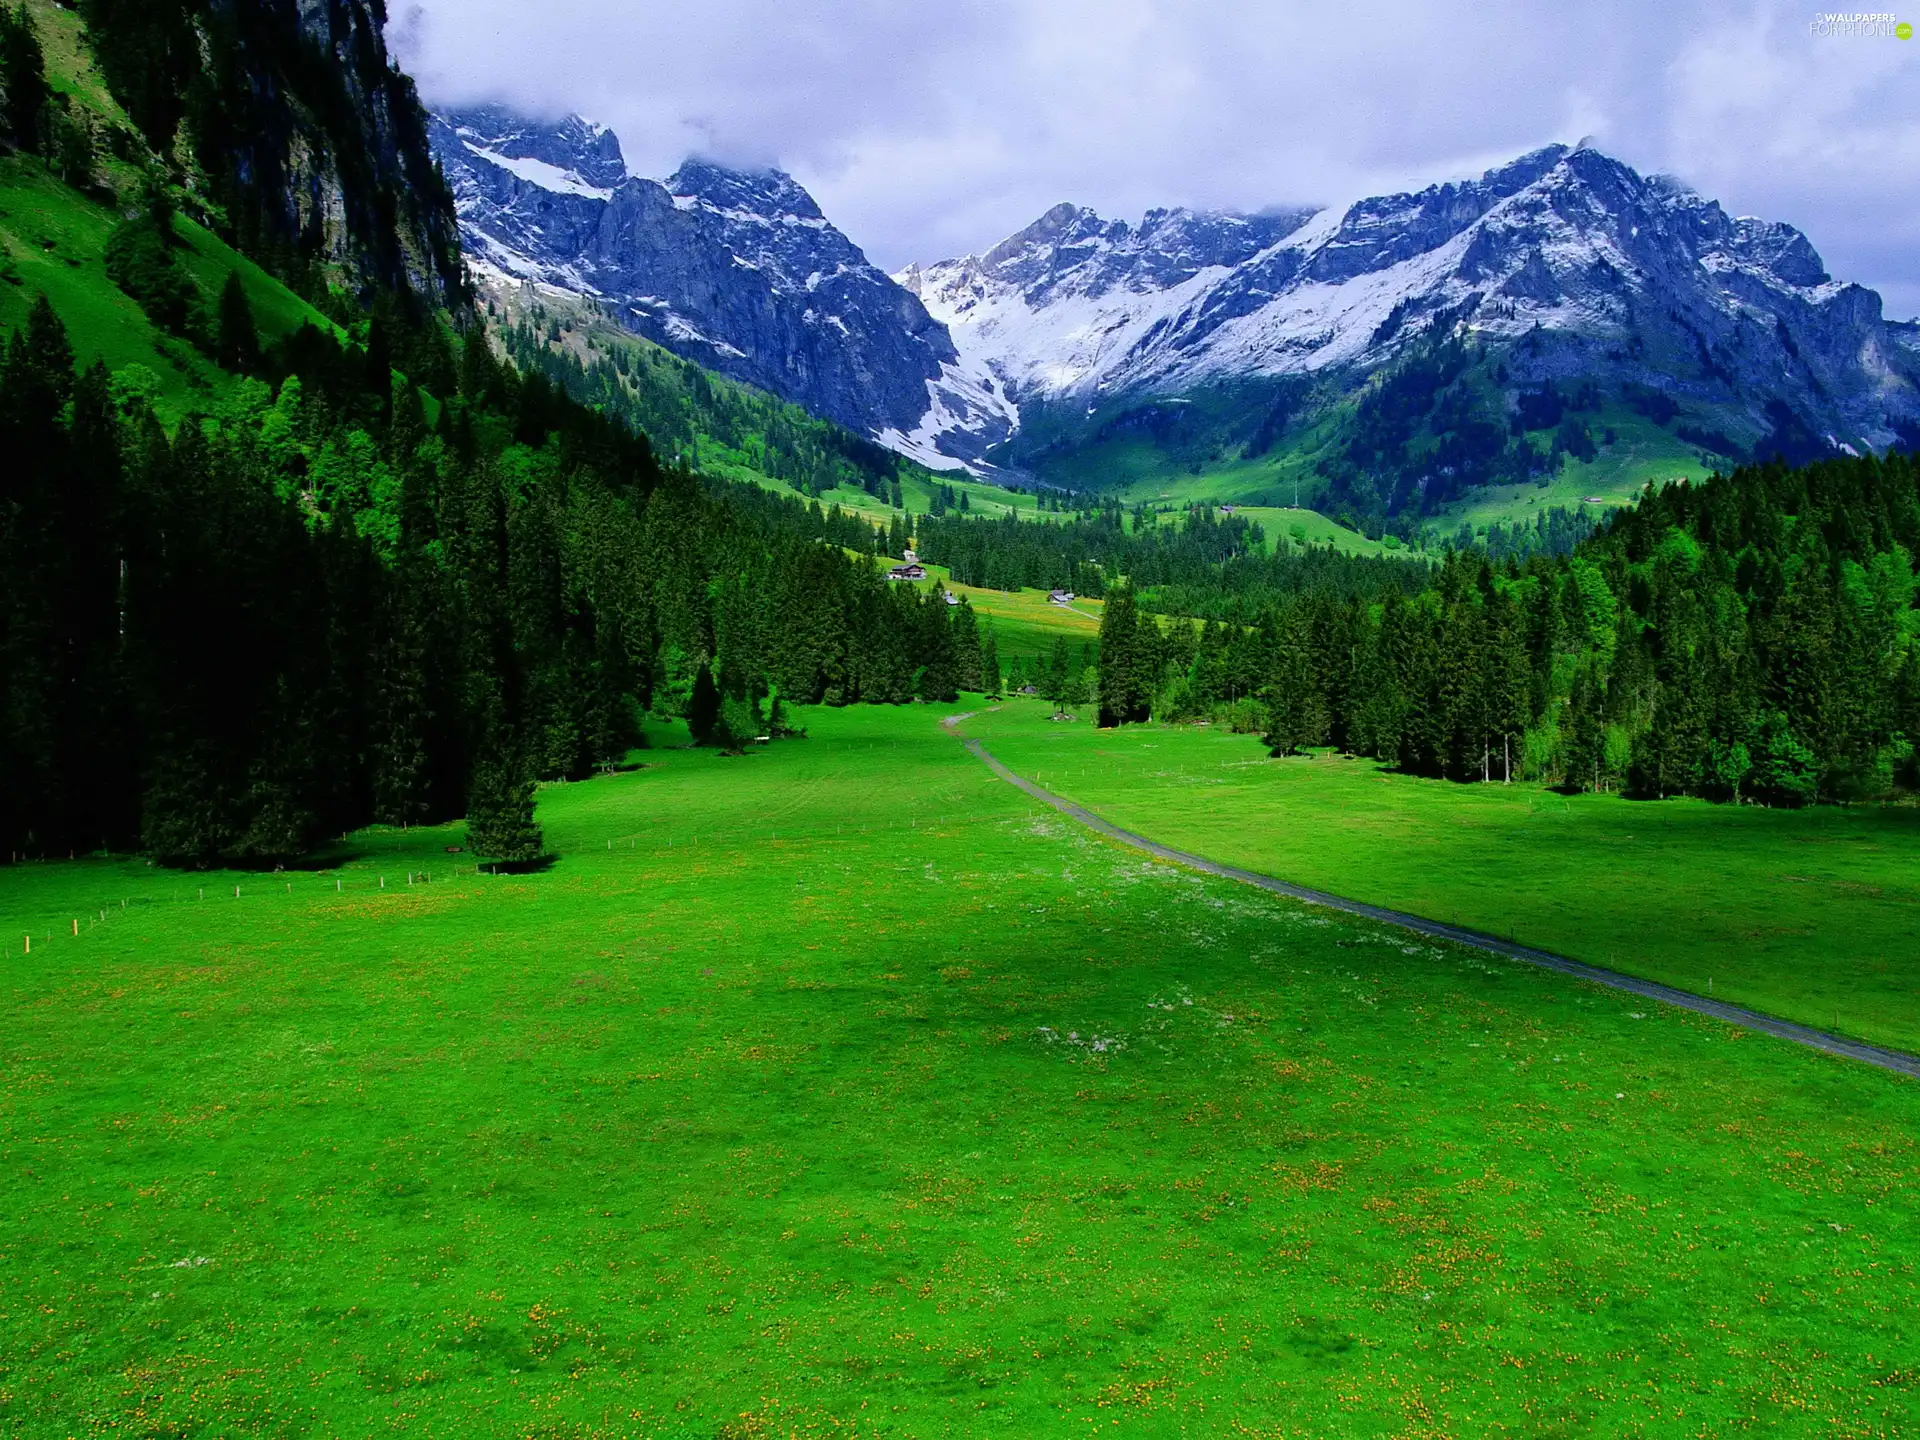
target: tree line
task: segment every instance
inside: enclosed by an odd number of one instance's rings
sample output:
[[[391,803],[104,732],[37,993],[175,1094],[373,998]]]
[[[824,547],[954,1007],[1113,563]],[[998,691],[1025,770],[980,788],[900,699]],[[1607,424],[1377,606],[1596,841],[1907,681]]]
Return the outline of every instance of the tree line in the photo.
[[[0,551],[0,847],[32,854],[140,846],[171,862],[282,861],[369,820],[408,825],[468,814],[483,853],[519,860],[538,852],[531,793],[536,779],[584,775],[625,755],[647,710],[690,718],[709,742],[731,746],[770,732],[775,702],[943,700],[983,678],[971,608],[885,581],[874,562],[836,542],[876,533],[851,517],[767,495],[764,503],[657,462],[645,438],[498,361],[477,329],[460,347],[454,391],[436,397],[390,369],[387,354],[309,327],[268,348],[224,402],[168,431],[140,391],[97,366],[77,374],[65,328],[42,297],[0,366]]]
[[[1425,581],[1425,566],[1419,561],[1356,556],[1278,536],[1269,549],[1263,527],[1247,518],[1199,505],[1164,521],[1141,510],[1130,515],[1113,501],[1058,520],[1017,520],[1010,512],[992,520],[954,515],[921,517],[915,524],[921,556],[949,568],[954,582],[1000,590],[1059,588],[1096,598],[1106,595],[1111,576],[1125,576],[1139,606],[1166,613],[1248,624],[1281,597],[1313,590],[1371,594],[1384,587],[1416,589]]]
[[[1481,551],[1451,553],[1420,592],[1343,597],[1324,587],[1283,601],[1244,630],[1188,629],[1192,651],[1146,620],[1126,590],[1110,593],[1102,628],[1098,694],[1102,723],[1117,724],[1218,706],[1219,658],[1238,643],[1260,675],[1257,722],[1276,754],[1327,745],[1420,774],[1478,781],[1530,777],[1578,788],[1790,804],[1875,798],[1920,785],[1920,625],[1913,558],[1920,545],[1920,463],[1895,453],[1884,458],[1830,459],[1795,470],[1778,463],[1652,490],[1570,555],[1494,561]]]

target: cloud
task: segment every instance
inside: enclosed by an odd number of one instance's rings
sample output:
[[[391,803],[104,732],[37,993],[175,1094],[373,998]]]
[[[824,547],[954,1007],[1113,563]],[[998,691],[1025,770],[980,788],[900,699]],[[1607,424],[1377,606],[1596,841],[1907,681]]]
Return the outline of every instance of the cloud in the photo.
[[[665,175],[689,152],[741,163],[780,163],[811,189],[832,218],[886,267],[985,248],[1063,198],[1130,219],[1159,204],[1235,208],[1330,202],[1467,175],[1545,142],[1585,137],[1640,169],[1672,171],[1735,211],[1791,221],[1807,231],[1835,274],[1883,288],[1893,313],[1914,313],[1920,287],[1920,41],[1812,36],[1809,11],[1780,4],[1496,0],[1470,9],[1394,0],[1338,9],[1282,0],[837,0],[542,0],[421,0],[396,6],[390,36],[430,99],[444,104],[492,97],[549,114],[576,110],[615,126],[635,173]]]

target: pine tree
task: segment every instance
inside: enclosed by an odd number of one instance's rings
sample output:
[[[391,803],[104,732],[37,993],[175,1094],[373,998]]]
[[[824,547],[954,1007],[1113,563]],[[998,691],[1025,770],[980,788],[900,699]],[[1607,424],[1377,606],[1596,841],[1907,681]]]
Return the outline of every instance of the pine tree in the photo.
[[[1284,620],[1281,640],[1265,696],[1269,723],[1264,739],[1274,756],[1284,756],[1321,739],[1326,724],[1324,698],[1316,682],[1310,647],[1310,619],[1299,606],[1294,608]]]
[[[1487,706],[1493,732],[1501,743],[1501,778],[1505,783],[1512,780],[1515,745],[1533,721],[1533,673],[1524,631],[1525,616],[1511,593],[1503,588],[1496,592],[1487,608],[1488,653],[1485,679],[1490,693]]]
[[[260,355],[259,339],[250,304],[237,271],[229,271],[218,301],[215,352],[216,362],[224,368],[237,373],[250,373],[258,367]]]
[[[916,692],[922,700],[945,703],[958,699],[959,662],[953,628],[948,616],[945,592],[936,584],[920,602],[919,629],[920,664]]]
[[[476,766],[468,801],[468,833],[470,846],[481,858],[520,865],[538,859],[544,848],[543,834],[535,819],[535,784],[529,769],[508,744],[496,738]]]
[[[11,11],[0,8],[0,126],[20,149],[43,153],[48,143],[48,110],[53,95],[46,79],[44,53],[24,0]]]
[[[980,651],[981,681],[980,690],[989,698],[996,697],[1001,693],[1002,677],[997,648],[997,642],[993,626],[989,623],[982,636]]]
[[[1152,637],[1144,635],[1131,587],[1118,586],[1107,595],[1099,637],[1099,723],[1103,728],[1147,720],[1150,703],[1149,670],[1152,654]]]
[[[956,663],[956,683],[959,690],[970,692],[985,691],[983,650],[976,617],[968,599],[962,595],[957,606],[949,607]]]
[[[1056,636],[1051,652],[1045,663],[1043,693],[1054,705],[1058,712],[1080,697],[1076,694],[1075,671],[1065,636]]]
[[[721,695],[714,681],[710,667],[704,663],[699,666],[687,707],[686,717],[690,732],[697,745],[709,744],[715,737],[721,710]]]

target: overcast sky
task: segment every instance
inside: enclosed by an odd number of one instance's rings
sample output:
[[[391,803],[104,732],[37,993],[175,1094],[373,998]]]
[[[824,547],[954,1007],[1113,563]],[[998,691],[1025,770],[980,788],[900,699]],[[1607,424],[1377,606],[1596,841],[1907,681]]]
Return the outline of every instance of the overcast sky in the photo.
[[[389,0],[391,42],[434,104],[497,98],[542,113],[578,111],[615,127],[634,173],[663,178],[688,154],[787,168],[814,194],[829,217],[885,268],[981,250],[1065,199],[1132,221],[1153,205],[1237,208],[1331,202],[1465,176],[1547,142],[1586,138],[1644,171],[1670,171],[1736,212],[1789,221],[1807,232],[1835,275],[1879,288],[1896,318],[1920,313],[1920,39],[1813,36],[1811,5],[1663,1],[1322,6],[1295,0],[446,0]]]

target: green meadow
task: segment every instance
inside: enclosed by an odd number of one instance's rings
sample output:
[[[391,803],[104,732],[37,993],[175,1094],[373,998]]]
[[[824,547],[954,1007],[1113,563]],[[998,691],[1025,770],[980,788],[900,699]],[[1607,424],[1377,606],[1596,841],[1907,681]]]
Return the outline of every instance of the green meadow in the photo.
[[[1015,703],[967,725],[1007,765],[1121,825],[1180,849],[1341,895],[1466,926],[1895,1048],[1920,1049],[1920,808],[1823,806],[1799,812],[1678,799],[1650,803],[1597,794],[1565,796],[1537,785],[1462,785],[1389,773],[1376,763],[1329,755],[1272,760],[1258,738],[1207,726],[1147,725],[1108,731],[1049,721],[1045,707]]]
[[[989,775],[923,706],[805,712],[809,736],[728,759],[659,733],[634,770],[540,792],[553,864],[536,874],[476,875],[459,827],[352,835],[320,870],[187,874],[112,858],[0,868],[0,921],[14,937],[0,977],[0,1435],[938,1436],[942,1435],[1899,1436],[1915,1422],[1920,1090],[1910,1081],[1549,975],[1152,863],[1093,838]],[[1152,729],[1113,740],[1008,710],[964,724],[1071,794],[1096,763],[1150,795]]]

